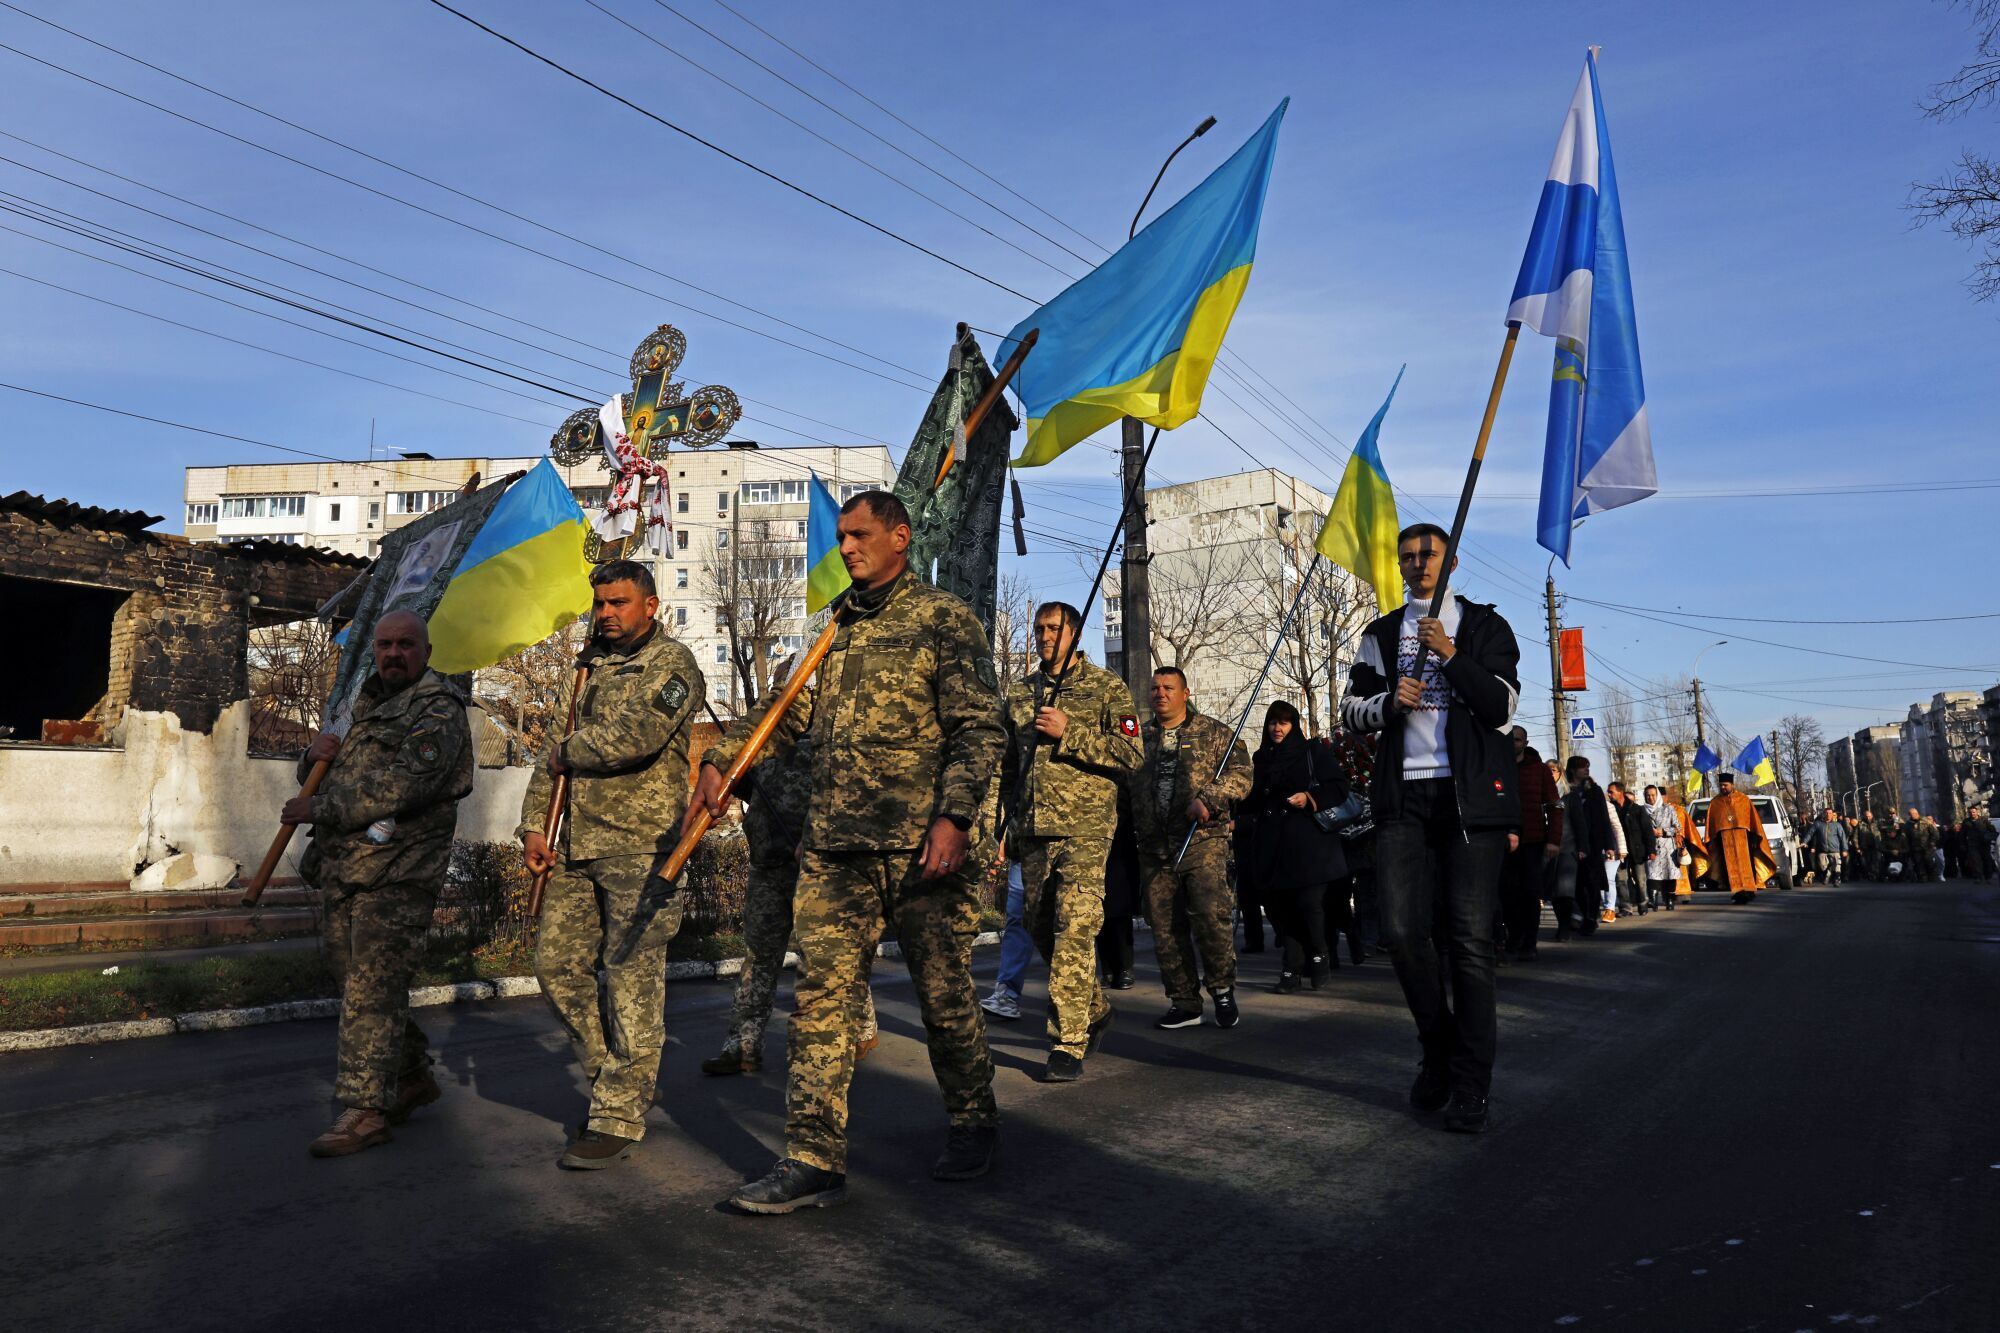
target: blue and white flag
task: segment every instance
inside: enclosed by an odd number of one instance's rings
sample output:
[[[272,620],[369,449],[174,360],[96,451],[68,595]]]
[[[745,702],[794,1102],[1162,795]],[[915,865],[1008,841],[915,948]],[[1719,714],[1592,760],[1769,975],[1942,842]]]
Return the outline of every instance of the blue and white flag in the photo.
[[[1586,67],[1564,120],[1506,319],[1557,339],[1537,531],[1539,544],[1569,563],[1572,527],[1587,515],[1632,503],[1657,492],[1619,198],[1593,54],[1586,57]]]

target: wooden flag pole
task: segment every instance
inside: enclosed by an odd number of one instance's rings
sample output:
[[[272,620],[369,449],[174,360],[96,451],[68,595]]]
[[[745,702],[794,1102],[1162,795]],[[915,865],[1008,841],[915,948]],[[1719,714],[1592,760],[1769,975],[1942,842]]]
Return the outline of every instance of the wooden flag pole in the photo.
[[[543,827],[545,844],[553,858],[568,793],[569,776],[567,772],[553,777]],[[591,667],[586,665],[576,668],[564,731],[564,740],[575,733],[579,701],[591,675]],[[539,872],[532,881],[526,915],[530,921],[539,920],[546,887],[553,868],[553,862],[550,867]]]
[[[1443,557],[1436,588],[1427,614],[1434,619],[1439,615],[1448,587],[1453,565],[1487,447],[1520,329],[1519,323],[1510,320],[1476,442]],[[1429,650],[1427,646],[1419,643],[1411,675],[1421,681]]]
[[[840,623],[838,602],[833,617],[793,669],[782,692],[752,730],[738,756],[724,775],[719,800],[726,801],[761,753],[782,718],[795,703],[829,651]],[[1037,341],[1039,330],[1031,330],[1022,340],[968,416],[962,429],[969,440],[976,432]],[[695,809],[694,817],[659,873],[670,884],[681,874],[696,845],[714,823],[714,817],[704,805]],[[955,460],[949,450],[936,480],[941,483]]]
[[[298,826],[291,824],[281,824],[241,901],[243,907],[257,906]],[[314,763],[298,793],[301,797],[310,798],[316,793],[330,768],[330,761],[321,760]]]

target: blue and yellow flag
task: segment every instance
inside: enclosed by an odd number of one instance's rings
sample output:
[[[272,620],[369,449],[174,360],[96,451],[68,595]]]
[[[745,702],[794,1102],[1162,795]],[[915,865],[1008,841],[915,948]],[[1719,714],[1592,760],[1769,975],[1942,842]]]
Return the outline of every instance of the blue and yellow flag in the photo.
[[[808,485],[809,511],[807,529],[807,614],[815,614],[830,603],[851,585],[851,577],[840,554],[837,533],[839,506],[814,471]]]
[[[1760,735],[1755,737],[1746,745],[1733,764],[1734,769],[1749,774],[1751,787],[1760,787],[1775,781],[1775,768],[1765,749],[1763,739]]]
[[[1355,445],[1338,490],[1315,544],[1319,554],[1373,585],[1380,610],[1385,613],[1403,604],[1404,586],[1398,562],[1397,537],[1400,527],[1393,491],[1379,454],[1378,434],[1405,368],[1400,369],[1387,397]]]
[[[430,667],[445,675],[487,667],[539,641],[590,610],[592,601],[583,512],[547,457],[508,490],[464,551],[428,624],[433,650]]]
[[[1026,410],[1027,443],[1015,466],[1048,464],[1074,444],[1125,415],[1170,430],[1193,418],[1231,318],[1247,286],[1285,100],[1248,142],[1202,183],[1091,272],[1018,324],[998,348],[995,361],[1003,363],[1030,329],[1040,328],[1039,339],[1015,376],[1014,386]]]

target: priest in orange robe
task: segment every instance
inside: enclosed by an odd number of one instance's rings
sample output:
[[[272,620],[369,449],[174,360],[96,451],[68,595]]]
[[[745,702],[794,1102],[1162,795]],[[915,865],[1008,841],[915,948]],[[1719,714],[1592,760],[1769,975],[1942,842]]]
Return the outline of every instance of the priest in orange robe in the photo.
[[[1706,838],[1711,878],[1732,893],[1733,900],[1738,904],[1752,902],[1765,881],[1776,874],[1775,859],[1763,829],[1761,818],[1750,798],[1734,790],[1734,775],[1725,771],[1717,775],[1719,790],[1709,805],[1706,818]]]

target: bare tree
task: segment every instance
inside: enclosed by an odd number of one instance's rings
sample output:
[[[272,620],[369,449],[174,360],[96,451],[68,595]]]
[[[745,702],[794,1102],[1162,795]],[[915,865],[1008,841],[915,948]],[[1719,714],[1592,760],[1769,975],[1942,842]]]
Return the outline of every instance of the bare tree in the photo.
[[[772,662],[784,634],[801,634],[805,620],[804,591],[806,545],[799,520],[757,520],[732,524],[733,540],[728,532],[718,532],[703,558],[700,587],[716,608],[718,630],[727,636],[732,667],[732,705],[738,708],[760,697],[769,683]]]
[[[1692,701],[1692,677],[1684,674],[1655,680],[1647,683],[1643,725],[1648,734],[1667,748],[1668,782],[1678,791],[1682,788],[1693,761],[1697,744]]]
[[[249,748],[252,753],[295,755],[308,744],[320,723],[341,650],[328,627],[313,619],[252,627],[247,638],[246,659],[250,712]]]
[[[588,632],[588,618],[580,618],[574,624],[476,674],[474,695],[486,714],[506,731],[510,740],[508,763],[533,764],[556,742],[567,719],[558,713],[564,690],[573,678],[576,656]]]
[[[1334,725],[1341,683],[1340,668],[1352,658],[1364,629],[1375,614],[1372,589],[1322,558],[1315,567],[1315,552],[1306,535],[1294,533],[1270,548],[1258,591],[1258,605],[1253,619],[1275,629],[1299,603],[1272,666],[1270,693],[1292,699],[1300,711],[1309,736],[1321,736]],[[1300,585],[1310,572],[1312,579],[1301,594]]]
[[[1013,682],[1023,679],[1038,667],[1038,655],[1033,636],[1032,626],[1036,602],[1033,590],[1018,572],[1009,572],[1000,578],[996,602],[996,614],[992,646],[1000,688],[1003,694]]]
[[[1802,823],[1810,817],[1805,807],[1813,774],[1823,769],[1826,755],[1826,742],[1821,724],[1810,716],[1794,713],[1781,718],[1772,734],[1772,741],[1777,750],[1775,767],[1777,771],[1780,799],[1786,802]]]
[[[1637,741],[1636,706],[1632,696],[1622,685],[1613,682],[1604,686],[1596,709],[1598,734],[1609,755],[1611,778],[1628,788],[1631,783],[1631,752]]]
[[[2000,160],[1968,148],[1948,174],[1934,181],[1914,183],[1908,206],[1920,224],[1939,223],[1981,252],[1968,283],[1976,298],[1984,301],[2000,294]],[[1953,120],[2000,102],[2000,0],[1957,0],[1970,12],[1975,36],[1975,58],[1961,67],[1957,75],[1934,86],[1922,105],[1926,116],[1939,121]]]
[[[1276,622],[1262,623],[1263,607],[1255,594],[1261,580],[1245,558],[1244,542],[1209,543],[1153,556],[1149,569],[1153,661],[1158,665],[1180,666],[1197,686],[1203,710],[1227,718],[1241,710],[1250,681],[1242,681],[1226,698],[1213,686],[1240,673],[1244,659],[1254,650],[1260,660],[1248,667],[1253,673],[1268,648],[1268,631]]]

